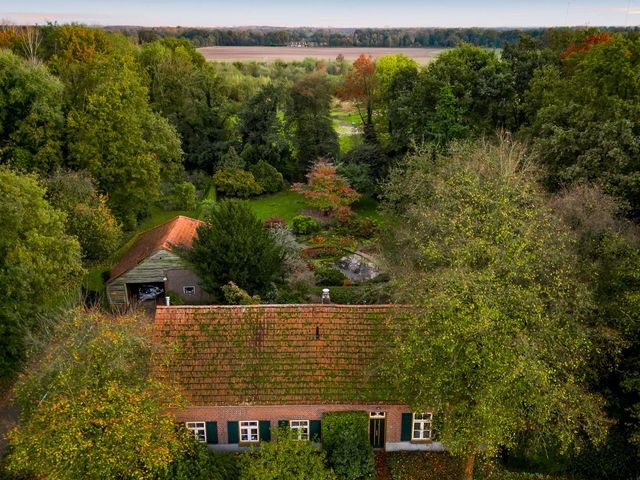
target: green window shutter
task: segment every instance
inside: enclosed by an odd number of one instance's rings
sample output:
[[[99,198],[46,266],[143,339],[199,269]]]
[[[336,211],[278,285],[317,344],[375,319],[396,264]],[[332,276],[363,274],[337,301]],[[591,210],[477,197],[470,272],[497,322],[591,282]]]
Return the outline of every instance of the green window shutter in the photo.
[[[321,424],[320,420],[309,420],[309,439],[313,442],[319,442],[322,437]]]
[[[239,423],[236,421],[229,421],[227,426],[228,436],[228,443],[231,444],[235,444],[239,443]]]
[[[411,441],[411,434],[413,419],[412,413],[402,413],[401,432],[401,441]]]
[[[262,420],[260,421],[259,422],[259,428],[260,440],[263,441],[270,441],[271,439],[270,421],[268,420]]]
[[[210,422],[206,422],[206,428],[207,444],[218,444],[217,422],[213,421],[208,421]]]
[[[278,427],[281,428],[289,428],[289,420],[279,420],[278,423]]]
[[[315,442],[319,442],[321,439],[321,421],[319,420],[310,420],[310,439]]]

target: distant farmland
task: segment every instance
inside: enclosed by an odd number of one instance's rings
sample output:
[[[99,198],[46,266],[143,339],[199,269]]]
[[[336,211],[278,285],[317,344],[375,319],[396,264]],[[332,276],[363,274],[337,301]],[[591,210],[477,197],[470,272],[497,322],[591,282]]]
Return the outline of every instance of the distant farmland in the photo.
[[[251,61],[272,62],[276,60],[291,61],[301,61],[307,57],[329,60],[333,60],[341,53],[347,61],[354,61],[360,54],[371,55],[376,58],[382,55],[401,53],[416,60],[419,64],[427,64],[445,49],[429,48],[383,48],[337,47],[333,48],[327,47],[265,47],[217,46],[215,47],[204,47],[197,50],[208,60],[222,62],[245,61]]]

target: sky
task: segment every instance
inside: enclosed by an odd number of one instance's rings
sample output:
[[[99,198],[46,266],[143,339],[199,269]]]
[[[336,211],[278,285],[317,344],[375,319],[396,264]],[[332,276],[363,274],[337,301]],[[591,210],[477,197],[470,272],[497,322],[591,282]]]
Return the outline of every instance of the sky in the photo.
[[[0,0],[0,19],[3,23],[26,24],[53,22],[64,23],[75,22],[93,25],[190,26],[216,27],[223,26],[247,26],[252,25],[294,27],[299,26],[324,27],[511,27],[594,25],[640,26],[640,0],[447,0],[242,0]]]

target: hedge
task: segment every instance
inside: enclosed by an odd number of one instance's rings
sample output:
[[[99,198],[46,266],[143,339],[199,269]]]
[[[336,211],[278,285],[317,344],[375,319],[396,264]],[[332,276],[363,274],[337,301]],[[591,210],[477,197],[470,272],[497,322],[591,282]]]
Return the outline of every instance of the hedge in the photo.
[[[331,466],[339,479],[348,480],[356,480],[373,479],[376,471],[373,450],[370,444],[368,431],[369,423],[369,417],[367,412],[357,411],[359,412],[336,412],[324,413],[322,421],[322,445],[327,454]]]

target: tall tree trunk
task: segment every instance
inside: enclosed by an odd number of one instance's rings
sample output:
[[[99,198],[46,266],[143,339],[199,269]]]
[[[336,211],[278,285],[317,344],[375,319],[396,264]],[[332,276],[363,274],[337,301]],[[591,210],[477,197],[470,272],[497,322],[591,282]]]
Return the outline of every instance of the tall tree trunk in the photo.
[[[463,480],[473,480],[474,468],[475,462],[476,452],[475,448],[472,448],[464,460]]]

